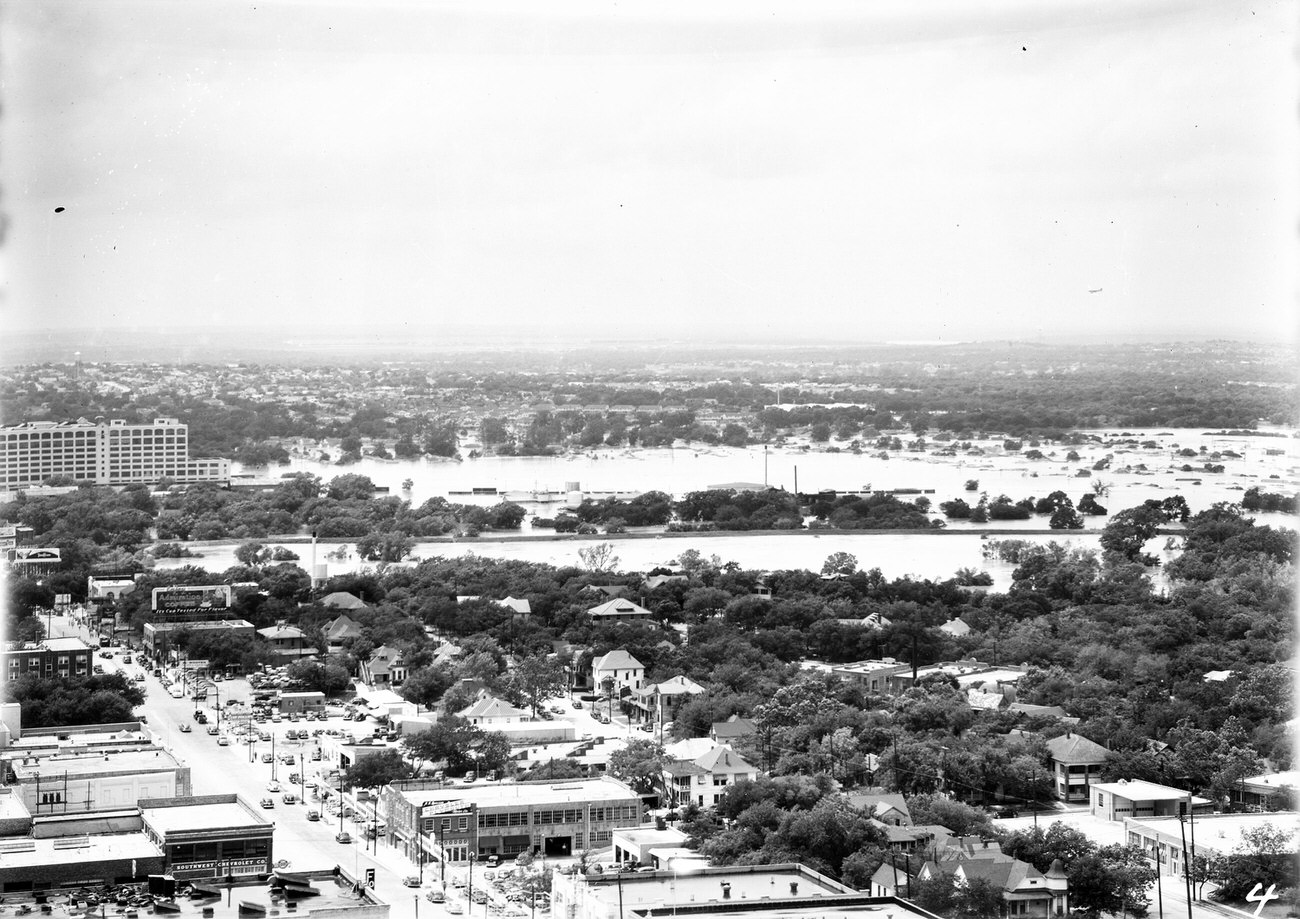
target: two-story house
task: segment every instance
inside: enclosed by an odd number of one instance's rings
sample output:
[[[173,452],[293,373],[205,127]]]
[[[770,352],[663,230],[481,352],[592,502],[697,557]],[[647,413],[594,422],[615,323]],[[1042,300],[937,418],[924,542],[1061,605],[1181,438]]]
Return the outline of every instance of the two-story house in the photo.
[[[691,803],[704,807],[713,807],[729,787],[739,782],[756,779],[759,772],[726,744],[714,744],[704,739],[691,739],[671,746],[665,751],[670,758],[663,763],[661,783],[663,796],[670,806],[684,806]]]
[[[258,634],[264,638],[282,663],[286,663],[316,656],[318,650],[302,630],[296,627],[281,622],[274,626],[258,629]]]
[[[705,692],[703,687],[686,677],[679,675],[671,679],[634,688],[631,694],[631,704],[640,712],[643,719],[651,723],[672,721],[682,705],[691,698]]]
[[[1051,739],[1046,744],[1052,762],[1054,791],[1058,799],[1070,803],[1088,803],[1090,798],[1089,786],[1098,782],[1108,754],[1106,748],[1082,736],[1071,732]]]
[[[616,697],[641,687],[644,682],[645,666],[624,649],[618,649],[594,659],[592,665],[592,686],[604,691],[608,679],[612,688],[612,694]]]

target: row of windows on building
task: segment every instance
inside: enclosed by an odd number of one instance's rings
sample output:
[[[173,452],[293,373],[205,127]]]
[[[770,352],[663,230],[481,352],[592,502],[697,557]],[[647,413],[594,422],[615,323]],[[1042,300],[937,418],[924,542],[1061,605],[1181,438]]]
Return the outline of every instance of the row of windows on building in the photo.
[[[476,826],[481,829],[528,826],[569,825],[587,822],[599,823],[623,820],[634,821],[640,818],[639,808],[636,804],[610,807],[574,808],[558,810],[539,810],[531,812],[523,810],[495,813],[479,813]],[[423,819],[422,828],[425,832],[440,832],[467,831],[469,827],[469,816],[433,817]]]
[[[604,822],[622,819],[633,820],[639,818],[639,808],[633,805],[621,807],[591,808],[589,814],[581,808],[557,810],[537,810],[532,813],[531,823],[536,826],[551,825],[569,825],[587,822]],[[529,820],[529,811],[512,811],[504,813],[494,813],[480,814],[478,818],[478,827],[485,828],[528,825]]]
[[[266,857],[270,851],[270,838],[263,837],[240,840],[230,840],[173,845],[169,847],[171,862],[208,861]]]

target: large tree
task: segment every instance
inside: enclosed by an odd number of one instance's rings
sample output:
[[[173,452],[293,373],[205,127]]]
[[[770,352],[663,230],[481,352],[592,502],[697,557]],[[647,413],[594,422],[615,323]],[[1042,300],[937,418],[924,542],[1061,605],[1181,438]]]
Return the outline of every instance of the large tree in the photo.
[[[538,714],[539,709],[544,700],[562,694],[566,687],[566,674],[558,662],[542,654],[522,658],[507,675],[506,683],[508,691],[530,707],[534,716]]]
[[[626,783],[642,794],[652,793],[658,788],[661,780],[664,760],[663,748],[653,740],[636,739],[629,742],[625,748],[610,755],[608,767],[609,774]]]
[[[379,788],[394,782],[409,778],[412,774],[411,767],[397,750],[386,750],[379,753],[360,757],[343,773],[342,781],[345,788]]]

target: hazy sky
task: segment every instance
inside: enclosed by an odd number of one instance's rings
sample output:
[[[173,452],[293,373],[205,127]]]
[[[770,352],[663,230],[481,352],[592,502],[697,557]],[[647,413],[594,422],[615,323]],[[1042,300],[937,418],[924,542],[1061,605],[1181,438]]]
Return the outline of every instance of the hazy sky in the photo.
[[[1159,2],[1155,0],[785,2],[449,3],[427,2],[31,2],[0,6],[3,207],[9,217],[3,321],[9,329],[221,324],[233,328],[297,322],[321,330],[365,322],[390,332],[489,323],[590,337],[627,333],[910,339],[1169,333],[1171,337],[1291,335],[1295,300],[1295,7],[1291,2]]]

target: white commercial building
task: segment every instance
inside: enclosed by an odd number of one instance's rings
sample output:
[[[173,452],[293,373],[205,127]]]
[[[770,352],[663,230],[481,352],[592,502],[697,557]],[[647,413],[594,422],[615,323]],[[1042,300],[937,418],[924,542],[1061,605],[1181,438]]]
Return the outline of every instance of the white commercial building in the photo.
[[[35,421],[0,428],[0,490],[40,485],[53,476],[67,476],[78,482],[111,485],[154,483],[166,478],[182,483],[229,480],[231,460],[222,458],[189,458],[188,427],[173,418],[159,418],[147,424],[131,424],[122,419],[94,422],[83,419],[72,422]]]

